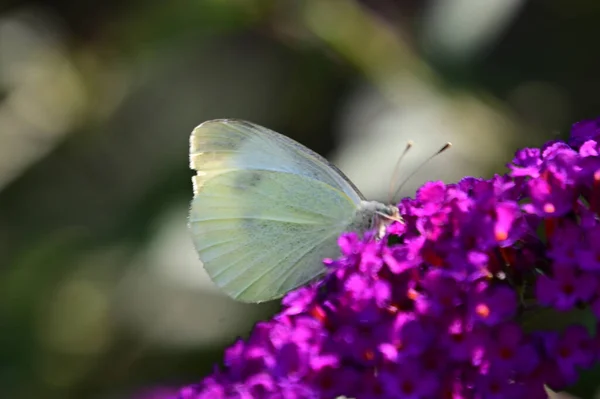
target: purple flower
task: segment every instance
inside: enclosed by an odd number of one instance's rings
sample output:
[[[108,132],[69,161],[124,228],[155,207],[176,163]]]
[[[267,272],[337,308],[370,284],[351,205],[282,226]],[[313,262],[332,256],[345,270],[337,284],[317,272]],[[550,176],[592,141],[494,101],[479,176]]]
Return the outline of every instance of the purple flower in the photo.
[[[308,305],[310,305],[315,299],[316,294],[314,290],[309,287],[301,287],[296,290],[292,291],[282,299],[282,304],[285,310],[283,314],[292,315],[296,315],[301,313],[305,311]]]
[[[562,180],[563,176],[548,175],[546,179],[542,178],[534,179],[529,181],[527,186],[531,200],[531,203],[524,206],[523,209],[530,213],[545,217],[554,217],[561,216],[570,210],[576,198],[573,190]]]
[[[410,313],[399,313],[391,323],[382,329],[384,333],[381,336],[384,342],[394,348],[396,356],[393,356],[393,360],[397,361],[403,358],[406,359],[423,354],[435,336],[425,321]]]
[[[407,363],[382,370],[379,377],[382,382],[385,397],[394,398],[419,399],[433,396],[439,390],[438,378],[433,374],[426,371],[417,363],[410,364]]]
[[[425,239],[422,237],[415,237],[413,238],[407,238],[402,246],[386,247],[383,250],[382,259],[386,264],[390,271],[395,274],[399,274],[416,267],[420,265],[423,261],[421,257],[421,252]]]
[[[434,269],[426,274],[423,278],[422,283],[422,291],[415,293],[415,308],[418,313],[425,315],[442,316],[448,312],[453,312],[463,301],[460,295],[461,291],[458,282],[442,271]]]
[[[343,326],[338,329],[331,338],[332,344],[336,346],[337,350],[345,359],[352,360],[355,364],[359,364],[367,366],[373,365],[377,361],[376,357],[378,353],[374,342],[377,342],[376,338],[376,333],[373,329],[373,325],[360,325],[356,326]]]
[[[579,368],[586,368],[590,367],[597,357],[593,347],[594,343],[585,327],[578,325],[571,325],[565,330],[563,334],[555,333],[547,333],[545,342],[546,349],[556,363],[564,380],[565,385],[575,382],[577,378]]]
[[[277,385],[274,376],[264,372],[253,375],[246,380],[247,391],[250,397],[264,397],[269,395],[277,390]]]
[[[421,206],[415,213],[416,215],[421,216],[432,215],[438,212],[443,207],[446,194],[446,188],[444,182],[439,181],[426,183],[416,192],[416,200]]]
[[[583,158],[592,157],[597,157],[599,154],[599,146],[597,142],[593,140],[588,140],[583,143],[580,147],[578,153],[579,151],[579,155]]]
[[[571,133],[570,138],[568,142],[569,145],[575,148],[580,146],[584,142],[590,140],[598,141],[600,137],[600,117],[595,119],[583,120],[574,124],[571,129]]]
[[[488,360],[496,369],[508,371],[509,373],[514,373],[526,375],[534,371],[540,362],[539,356],[534,346],[527,342],[526,343],[525,334],[517,323],[509,322],[498,327],[485,346],[489,348],[489,356]]]
[[[565,311],[572,309],[579,301],[589,301],[598,288],[598,283],[596,277],[585,273],[581,273],[571,267],[554,266],[552,276],[546,275],[542,275],[538,277],[536,285],[536,297],[541,305],[552,306],[558,310]]]
[[[515,157],[512,162],[512,164],[507,165],[511,171],[512,176],[517,177],[525,176],[535,178],[539,177],[540,173],[540,168],[542,164],[540,148],[526,148],[516,152]]]
[[[561,228],[553,232],[549,240],[549,247],[547,251],[547,256],[557,264],[572,266],[574,267],[578,262],[578,256],[579,250],[585,242],[584,236],[585,232],[580,225],[568,220],[567,220],[562,223]]]
[[[600,224],[589,229],[585,229],[584,233],[585,237],[580,248],[575,252],[579,266],[582,270],[593,271],[600,271]]]
[[[485,346],[489,340],[489,331],[486,327],[474,326],[467,322],[457,314],[448,323],[446,332],[442,333],[439,347],[442,352],[447,354],[448,358],[446,362],[450,364],[460,364],[474,366],[480,366],[485,351]]]
[[[512,381],[505,374],[490,372],[491,373],[479,375],[476,381],[475,390],[480,396],[476,397],[494,399],[521,398],[525,397],[524,394],[525,390],[523,386]]]
[[[502,285],[490,286],[486,281],[480,281],[475,285],[470,301],[470,315],[473,322],[480,322],[486,325],[493,326],[511,319],[515,314],[517,310],[517,297],[515,292],[506,285]]]

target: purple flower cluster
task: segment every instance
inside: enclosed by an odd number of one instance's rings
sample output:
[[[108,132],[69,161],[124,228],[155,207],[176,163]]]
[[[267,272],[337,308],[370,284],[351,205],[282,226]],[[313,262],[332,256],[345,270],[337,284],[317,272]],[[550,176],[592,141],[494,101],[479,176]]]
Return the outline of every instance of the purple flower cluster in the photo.
[[[352,397],[357,399],[446,398],[546,398],[545,385],[558,391],[576,382],[579,372],[600,360],[600,339],[580,323],[545,329],[535,323],[537,315],[550,313],[555,321],[575,310],[594,322],[600,318],[600,149],[600,122],[593,120],[574,124],[570,142],[550,142],[541,149],[529,148],[518,151],[506,174],[487,180],[468,177],[453,185],[434,181],[421,187],[414,199],[405,199],[398,205],[406,224],[391,225],[384,240],[361,239],[351,232],[340,237],[341,258],[325,261],[330,271],[322,282],[290,292],[283,300],[283,310],[271,320],[258,324],[247,341],[238,341],[225,352],[224,367],[199,383],[180,390],[179,399],[258,398],[288,399]]]

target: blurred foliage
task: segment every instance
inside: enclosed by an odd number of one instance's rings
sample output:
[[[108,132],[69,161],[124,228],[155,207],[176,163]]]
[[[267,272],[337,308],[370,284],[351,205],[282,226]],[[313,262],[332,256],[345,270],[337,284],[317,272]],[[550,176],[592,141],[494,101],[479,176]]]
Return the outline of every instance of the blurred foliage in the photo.
[[[347,114],[347,100],[367,84],[400,109],[407,106],[402,93],[428,93],[457,109],[457,120],[471,122],[486,148],[465,148],[479,156],[473,175],[502,172],[502,163],[517,146],[539,144],[555,135],[565,135],[571,122],[600,114],[600,60],[594,48],[600,33],[600,4],[593,0],[522,2],[518,0],[491,2],[489,7],[507,5],[502,12],[489,13],[469,1],[335,0],[276,1],[220,0],[129,1],[13,0],[0,6],[0,385],[5,398],[124,398],[144,386],[190,383],[209,372],[235,337],[246,334],[254,322],[276,312],[276,303],[257,306],[235,304],[214,291],[200,273],[185,233],[185,209],[191,197],[191,173],[187,167],[188,133],[201,121],[222,117],[245,118],[285,133],[326,156],[337,148],[340,139],[333,134]],[[577,393],[589,398],[597,382],[587,375]],[[426,129],[412,132],[412,139],[429,141]],[[466,12],[449,12],[443,7],[465,7]]]

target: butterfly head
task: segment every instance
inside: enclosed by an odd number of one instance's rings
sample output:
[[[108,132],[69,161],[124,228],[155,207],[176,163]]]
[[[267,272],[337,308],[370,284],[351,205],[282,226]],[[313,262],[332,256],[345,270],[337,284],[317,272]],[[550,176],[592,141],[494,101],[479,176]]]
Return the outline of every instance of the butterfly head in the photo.
[[[400,215],[399,210],[396,206],[392,205],[386,205],[381,203],[377,203],[375,214],[381,219],[388,221],[388,224],[395,222],[403,223],[404,221]]]
[[[362,201],[361,205],[358,212],[357,219],[360,220],[361,225],[358,230],[377,229],[377,237],[380,238],[385,234],[386,227],[395,222],[404,223],[404,221],[400,215],[398,208],[393,205],[388,205],[375,201]]]

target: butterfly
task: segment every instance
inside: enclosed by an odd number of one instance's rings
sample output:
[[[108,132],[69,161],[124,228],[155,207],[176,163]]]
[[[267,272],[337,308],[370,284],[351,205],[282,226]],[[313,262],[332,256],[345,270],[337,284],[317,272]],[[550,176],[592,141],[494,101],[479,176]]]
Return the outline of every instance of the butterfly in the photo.
[[[338,238],[342,232],[353,231],[361,234],[371,229],[382,231],[392,222],[403,222],[397,207],[374,201],[367,201],[351,181],[336,167],[321,156],[290,138],[258,125],[242,120],[222,119],[204,122],[193,130],[190,139],[190,167],[197,172],[192,178],[194,197],[191,203],[188,224],[199,257],[212,281],[230,297],[243,302],[262,302],[282,297],[286,293],[315,279],[325,272],[323,259],[339,256]]]

